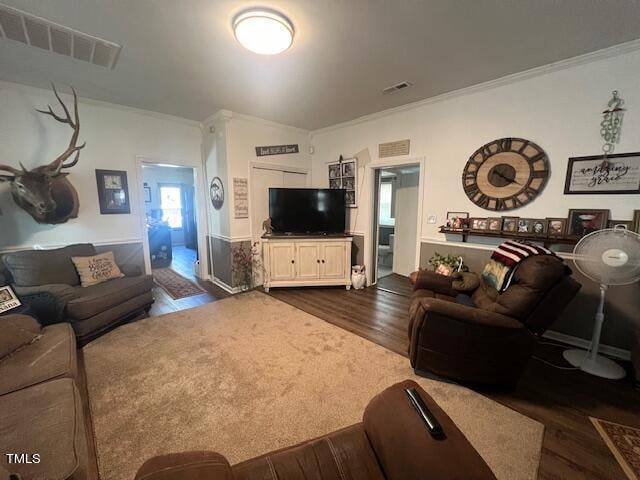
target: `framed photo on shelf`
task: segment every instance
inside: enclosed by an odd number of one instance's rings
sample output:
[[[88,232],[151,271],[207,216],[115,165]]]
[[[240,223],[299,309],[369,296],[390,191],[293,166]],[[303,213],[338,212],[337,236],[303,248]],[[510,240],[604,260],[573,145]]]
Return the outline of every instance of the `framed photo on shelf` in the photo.
[[[126,171],[106,170],[102,170],[96,169],[95,172],[99,199],[100,211],[101,214],[130,214],[130,206],[129,195]]]
[[[0,313],[6,312],[22,305],[21,301],[17,297],[10,286],[0,286]]]
[[[532,234],[536,236],[547,236],[548,226],[548,221],[545,219],[533,219],[532,224]]]
[[[566,176],[564,194],[640,194],[640,152],[623,154],[601,155],[569,158]]]
[[[569,213],[567,229],[567,236],[573,238],[580,238],[593,232],[607,227],[609,214],[609,210],[601,209],[570,209]]]
[[[528,218],[519,218],[518,220],[517,229],[517,233],[520,235],[528,235],[532,233],[533,223],[534,219]]]
[[[609,220],[607,226],[607,228],[613,228],[617,226],[621,226],[628,230],[633,231],[633,220]]]
[[[357,208],[357,162],[356,158],[352,158],[328,164],[329,189],[346,189],[346,206],[349,208]]]
[[[517,233],[519,217],[511,216],[504,216],[502,222],[502,231],[508,233]]]
[[[502,231],[503,221],[502,217],[489,217],[487,220],[487,230],[493,232],[500,232]]]
[[[640,233],[640,210],[634,210],[634,214],[633,218],[632,229],[635,233]]]
[[[469,221],[469,227],[471,231],[475,231],[480,232],[487,231],[488,227],[488,219],[486,218],[470,218]]]
[[[456,230],[461,230],[467,227],[467,223],[469,218],[469,212],[447,212],[446,221],[446,228]]]
[[[547,233],[547,237],[558,238],[562,238],[566,235],[566,230],[567,218],[547,217],[547,226],[548,224]]]

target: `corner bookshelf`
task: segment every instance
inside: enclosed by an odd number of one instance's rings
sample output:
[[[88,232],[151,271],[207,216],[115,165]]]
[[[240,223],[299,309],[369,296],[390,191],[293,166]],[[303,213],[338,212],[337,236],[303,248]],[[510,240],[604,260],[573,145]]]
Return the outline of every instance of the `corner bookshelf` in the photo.
[[[474,236],[492,238],[501,238],[515,240],[526,240],[526,241],[542,243],[545,248],[549,248],[553,245],[563,244],[564,245],[575,245],[579,239],[574,238],[541,236],[520,234],[500,231],[490,231],[472,230],[468,228],[460,229],[452,229],[441,226],[438,231],[443,234],[461,235],[463,244],[467,242],[469,236]]]

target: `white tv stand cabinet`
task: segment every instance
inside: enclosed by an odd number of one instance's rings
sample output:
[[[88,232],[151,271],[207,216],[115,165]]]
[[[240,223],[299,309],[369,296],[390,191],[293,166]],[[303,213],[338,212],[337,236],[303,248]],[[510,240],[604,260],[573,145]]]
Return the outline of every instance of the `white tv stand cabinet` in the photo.
[[[264,235],[262,239],[264,274],[264,281],[263,286],[266,292],[273,287],[318,286],[327,286],[344,285],[348,291],[351,286],[351,253],[352,237],[343,235],[319,235],[315,236],[293,235]]]

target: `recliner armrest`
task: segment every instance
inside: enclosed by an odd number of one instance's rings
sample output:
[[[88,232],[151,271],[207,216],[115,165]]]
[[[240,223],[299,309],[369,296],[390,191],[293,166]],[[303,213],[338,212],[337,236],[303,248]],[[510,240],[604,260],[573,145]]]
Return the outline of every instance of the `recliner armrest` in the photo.
[[[422,270],[418,272],[414,286],[414,290],[429,290],[441,294],[455,297],[459,292],[452,287],[452,277],[443,275],[427,270]]]
[[[524,324],[517,319],[494,312],[452,302],[434,298],[419,298],[414,301],[419,302],[412,310],[414,316],[425,316],[431,314],[436,314],[447,317],[454,320],[471,324],[511,329],[525,329]]]
[[[203,451],[191,451],[157,456],[145,461],[136,474],[135,480],[233,480],[233,474],[230,466],[225,457],[215,452]]]

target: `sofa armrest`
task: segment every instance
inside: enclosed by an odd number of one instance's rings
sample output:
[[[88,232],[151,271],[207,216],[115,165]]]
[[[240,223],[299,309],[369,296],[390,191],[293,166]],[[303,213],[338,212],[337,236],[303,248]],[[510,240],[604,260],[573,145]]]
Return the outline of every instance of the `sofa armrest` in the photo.
[[[21,299],[25,299],[25,303],[29,303],[36,312],[39,319],[45,324],[54,323],[64,320],[66,307],[69,302],[79,297],[80,293],[77,288],[66,284],[45,284],[47,285],[31,286],[27,287],[19,286],[13,286],[16,293]],[[33,305],[31,305],[30,298],[34,300]],[[50,307],[46,308],[48,302]]]
[[[157,456],[145,461],[136,474],[135,480],[234,480],[231,468],[225,457],[215,452],[201,451],[191,451]]]
[[[452,277],[443,275],[427,270],[420,270],[417,275],[414,286],[414,290],[429,290],[441,294],[455,297],[459,292],[452,287]]]

